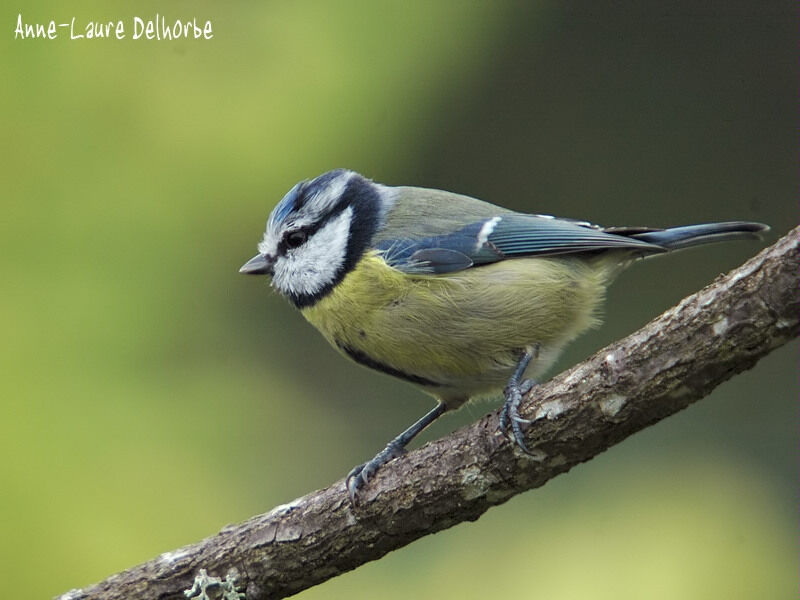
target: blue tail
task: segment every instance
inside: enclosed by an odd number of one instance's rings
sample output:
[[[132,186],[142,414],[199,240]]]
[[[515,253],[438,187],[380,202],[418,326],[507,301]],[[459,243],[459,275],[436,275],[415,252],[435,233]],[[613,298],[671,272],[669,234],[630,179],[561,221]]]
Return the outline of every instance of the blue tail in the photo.
[[[669,250],[676,250],[704,244],[726,241],[748,239],[761,239],[761,234],[766,233],[769,229],[768,225],[752,222],[737,221],[733,222],[712,223],[684,226],[632,234],[629,237],[648,242]]]

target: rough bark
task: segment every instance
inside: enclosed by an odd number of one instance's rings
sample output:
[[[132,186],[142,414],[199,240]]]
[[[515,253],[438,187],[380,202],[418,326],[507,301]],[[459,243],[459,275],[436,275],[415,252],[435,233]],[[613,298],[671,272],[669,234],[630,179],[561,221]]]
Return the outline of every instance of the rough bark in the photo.
[[[526,428],[526,444],[537,451],[535,459],[521,453],[497,430],[498,412],[493,412],[474,423],[389,463],[361,493],[359,507],[351,507],[342,480],[238,525],[230,526],[203,541],[168,553],[84,589],[67,592],[62,599],[179,599],[191,587],[200,568],[220,577],[235,576],[238,590],[246,593],[247,600],[285,597],[376,559],[419,538],[464,521],[476,520],[488,509],[524,491],[535,488],[642,429],[704,397],[717,385],[754,365],[760,358],[798,335],[800,296],[798,288],[800,227],[795,229],[757,256],[669,310],[632,335],[601,350],[592,357],[535,389],[520,412],[534,422]]]

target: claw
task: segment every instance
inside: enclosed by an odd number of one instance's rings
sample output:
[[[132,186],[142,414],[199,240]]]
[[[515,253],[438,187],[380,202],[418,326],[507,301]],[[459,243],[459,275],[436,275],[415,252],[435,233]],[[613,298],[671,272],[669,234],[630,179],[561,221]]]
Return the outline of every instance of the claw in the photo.
[[[348,474],[345,481],[351,504],[355,507],[358,491],[360,488],[369,483],[370,478],[372,478],[382,466],[391,460],[405,454],[405,449],[393,440],[379,453],[371,460],[363,464],[354,467]]]
[[[536,384],[531,380],[527,379],[518,384],[511,382],[504,391],[504,394],[506,399],[501,412],[500,419],[500,428],[506,437],[515,443],[526,454],[533,455],[524,442],[524,436],[521,425],[533,423],[533,421],[520,416],[518,411],[523,398]]]
[[[348,474],[345,481],[346,488],[350,499],[351,505],[355,506],[358,489],[367,483],[363,475],[363,471],[367,463],[364,463],[353,468]]]
[[[536,382],[531,379],[524,379],[519,385],[519,390],[521,395],[524,396],[526,395],[537,385]]]
[[[512,429],[514,441],[519,448],[525,453],[530,455],[531,453],[527,447],[524,440],[524,434],[521,426],[518,421],[512,419]]]
[[[504,391],[505,401],[500,414],[499,427],[505,436],[524,452],[531,456],[535,456],[524,443],[524,437],[521,424],[529,424],[533,421],[524,418],[519,415],[519,408],[523,397],[531,391],[536,384],[533,380],[527,379],[520,381],[532,359],[538,355],[538,345],[532,350],[525,350],[522,354],[512,375]],[[509,424],[511,434],[509,436]]]
[[[403,455],[406,451],[405,447],[416,435],[447,410],[444,403],[439,403],[437,406],[398,436],[388,443],[386,447],[371,460],[355,467],[349,472],[345,480],[345,484],[352,507],[356,506],[358,492],[381,467],[392,459]]]

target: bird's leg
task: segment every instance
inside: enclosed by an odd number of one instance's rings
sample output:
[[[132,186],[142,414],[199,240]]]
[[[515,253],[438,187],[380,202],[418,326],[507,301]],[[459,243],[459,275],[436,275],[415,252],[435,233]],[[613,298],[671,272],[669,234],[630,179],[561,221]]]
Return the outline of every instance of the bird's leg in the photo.
[[[387,444],[385,448],[369,461],[353,468],[347,476],[345,483],[352,504],[355,505],[357,493],[379,469],[383,465],[392,459],[403,454],[408,443],[447,410],[444,403],[440,402],[436,407]]]
[[[521,417],[518,412],[522,399],[536,384],[532,379],[521,380],[531,361],[538,356],[539,349],[538,345],[531,350],[524,350],[504,390],[505,401],[500,414],[499,426],[504,435],[511,438],[521,450],[528,454],[532,454],[525,444],[522,429],[522,424],[532,422]],[[511,429],[511,434],[509,437],[509,424]]]

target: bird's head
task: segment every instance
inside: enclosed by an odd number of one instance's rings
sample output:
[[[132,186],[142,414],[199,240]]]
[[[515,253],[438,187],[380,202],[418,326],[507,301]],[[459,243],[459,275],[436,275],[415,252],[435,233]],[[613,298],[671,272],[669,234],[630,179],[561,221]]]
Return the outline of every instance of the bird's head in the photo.
[[[369,245],[373,236],[384,220],[390,201],[385,187],[374,183],[355,172],[343,169],[337,169],[296,184],[275,207],[268,219],[263,237],[258,246],[258,254],[239,269],[241,273],[271,275],[273,287],[299,307],[310,306],[329,292],[358,262]]]

